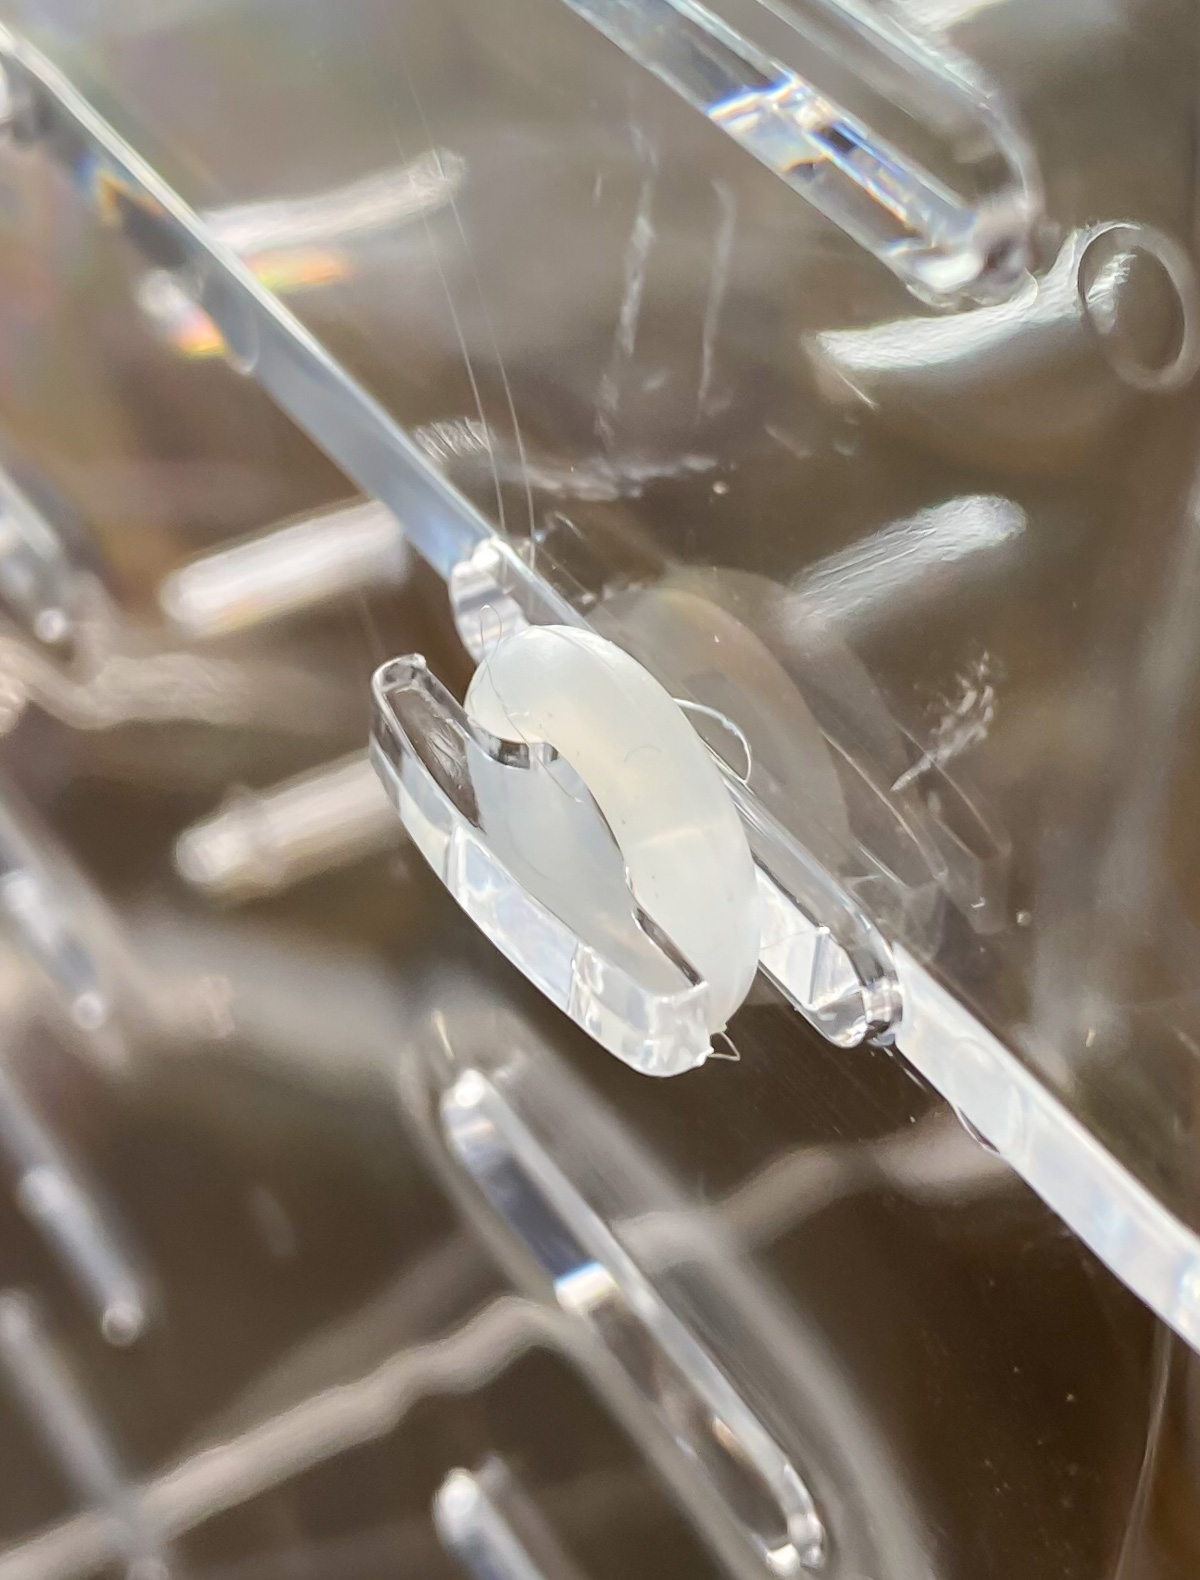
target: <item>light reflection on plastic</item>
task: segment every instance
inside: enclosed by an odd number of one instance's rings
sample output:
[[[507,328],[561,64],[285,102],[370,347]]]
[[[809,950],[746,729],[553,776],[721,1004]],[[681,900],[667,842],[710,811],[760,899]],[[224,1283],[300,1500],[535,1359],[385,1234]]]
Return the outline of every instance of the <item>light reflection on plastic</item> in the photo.
[[[139,304],[180,354],[194,361],[223,356],[226,342],[212,319],[169,272],[157,270],[143,279],[137,291]],[[333,249],[311,248],[272,252],[246,261],[264,287],[282,295],[321,287],[347,279],[353,270],[349,259]]]
[[[1002,496],[973,495],[957,497],[890,524],[867,538],[821,560],[799,578],[788,598],[789,616],[804,622],[817,618],[838,626],[893,610],[906,616],[911,613],[911,596],[928,589],[930,583],[940,587],[961,561],[1007,546],[1022,536],[1027,528],[1027,515],[1016,503]]]

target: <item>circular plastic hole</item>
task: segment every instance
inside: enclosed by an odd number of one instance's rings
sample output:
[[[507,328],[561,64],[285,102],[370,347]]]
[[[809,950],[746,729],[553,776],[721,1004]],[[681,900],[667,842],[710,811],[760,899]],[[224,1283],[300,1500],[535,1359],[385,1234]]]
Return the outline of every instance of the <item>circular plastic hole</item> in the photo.
[[[146,1313],[139,1301],[126,1297],[116,1299],[106,1306],[101,1317],[101,1331],[105,1341],[118,1348],[125,1348],[136,1342],[144,1330],[146,1323]]]
[[[232,369],[242,375],[253,374],[259,359],[259,332],[254,305],[242,292],[236,283],[228,280],[217,265],[204,256],[199,256],[176,278],[184,296],[203,309],[220,334],[225,361]]]
[[[1124,382],[1141,391],[1163,393],[1181,388],[1192,379],[1200,362],[1200,326],[1197,322],[1197,285],[1191,259],[1183,248],[1162,233],[1136,224],[1114,223],[1095,228],[1083,245],[1078,264],[1077,288],[1082,309],[1106,360]]]
[[[244,375],[251,375],[257,366],[259,355],[259,333],[253,306],[233,288],[222,289],[210,312],[224,339],[226,361],[233,370]]]

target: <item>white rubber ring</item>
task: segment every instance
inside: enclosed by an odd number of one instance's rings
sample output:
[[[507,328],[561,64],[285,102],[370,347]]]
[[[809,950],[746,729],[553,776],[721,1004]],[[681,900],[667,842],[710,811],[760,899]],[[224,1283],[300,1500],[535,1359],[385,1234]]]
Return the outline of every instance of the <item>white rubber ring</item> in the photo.
[[[638,903],[708,983],[710,1031],[719,1031],[747,996],[757,968],[760,939],[759,904],[755,870],[743,828],[716,765],[681,709],[653,676],[623,650],[591,632],[565,627],[538,625],[503,639],[487,656],[468,689],[465,708],[477,724],[502,739],[551,745],[582,780],[603,814],[625,862],[629,887]]]

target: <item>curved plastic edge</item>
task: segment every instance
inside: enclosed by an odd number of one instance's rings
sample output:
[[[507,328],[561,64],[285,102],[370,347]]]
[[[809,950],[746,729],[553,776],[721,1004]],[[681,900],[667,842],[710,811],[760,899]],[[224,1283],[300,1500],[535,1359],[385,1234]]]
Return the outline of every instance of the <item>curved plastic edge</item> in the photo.
[[[743,1514],[733,1513],[745,1541],[769,1574],[784,1576],[825,1568],[829,1547],[827,1531],[806,1481],[706,1348],[670,1306],[572,1182],[568,1180],[496,1087],[479,1070],[467,1069],[442,1095],[439,1110],[445,1143],[551,1283],[558,1306],[593,1332],[627,1372],[647,1364],[667,1403],[654,1405],[680,1448],[709,1483],[713,1497],[725,1501],[716,1466],[735,1476],[747,1496],[735,1504],[741,1510],[766,1497],[774,1507],[778,1527],[768,1534]],[[681,1394],[696,1404],[685,1417],[699,1426],[683,1427],[668,1401]]]
[[[760,26],[767,13],[784,25],[786,53],[807,62],[801,70],[772,54],[697,0],[563,0],[567,6],[766,167],[897,276],[919,298],[942,305],[961,299],[994,300],[1012,294],[1029,270],[1032,233],[1042,213],[1041,183],[1031,145],[996,90],[944,42],[933,52],[902,27],[843,0],[811,0],[800,9],[763,0],[757,14]],[[980,198],[958,190],[905,149],[850,112],[820,85],[820,34],[833,26],[838,63],[866,87],[884,72],[900,80],[908,112],[920,116],[954,166],[965,147],[991,154],[1002,175]],[[942,123],[952,111],[958,136]]]
[[[469,748],[502,770],[530,770],[550,752],[546,746],[501,741],[475,725],[417,655],[385,663],[373,678],[372,762],[409,835],[446,888],[487,938],[541,991],[602,1046],[644,1074],[660,1076],[679,1074],[702,1063],[711,1051],[707,1022],[708,987],[630,895],[631,918],[666,959],[679,981],[679,990],[667,994],[648,988],[579,937],[513,875],[478,826],[469,788],[457,794],[446,786],[456,773],[462,786],[470,787]],[[414,701],[439,724],[443,734],[426,748],[451,770],[435,777],[404,715]]]

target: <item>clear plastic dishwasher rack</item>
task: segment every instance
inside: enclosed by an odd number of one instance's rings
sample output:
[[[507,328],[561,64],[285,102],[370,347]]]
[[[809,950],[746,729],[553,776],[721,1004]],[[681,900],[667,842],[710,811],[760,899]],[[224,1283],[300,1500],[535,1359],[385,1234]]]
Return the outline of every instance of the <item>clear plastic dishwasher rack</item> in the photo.
[[[893,1046],[1150,1306],[1200,1348],[1200,622],[1200,438],[1192,6],[1170,0],[793,0],[454,0],[402,5],[180,0],[8,4],[0,40],[5,131],[19,158],[64,173],[137,262],[142,321],[182,361],[220,357],[263,388],[399,526],[405,543],[445,581],[464,641],[482,663],[500,635],[531,625],[584,626],[634,657],[683,708],[717,761],[748,838],[762,906],[761,970],[853,1062],[869,1040]],[[348,577],[392,576],[399,546],[389,524],[363,518],[347,541]],[[396,803],[411,807],[418,749],[378,714],[374,747]],[[175,614],[210,595],[196,574],[172,585]],[[338,768],[356,788],[370,780],[362,761]],[[377,839],[382,805],[363,801]]]

